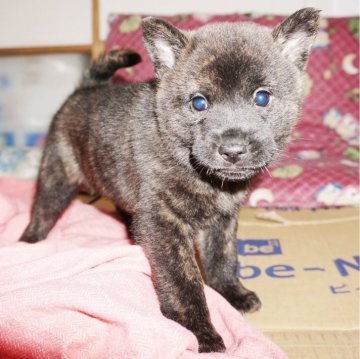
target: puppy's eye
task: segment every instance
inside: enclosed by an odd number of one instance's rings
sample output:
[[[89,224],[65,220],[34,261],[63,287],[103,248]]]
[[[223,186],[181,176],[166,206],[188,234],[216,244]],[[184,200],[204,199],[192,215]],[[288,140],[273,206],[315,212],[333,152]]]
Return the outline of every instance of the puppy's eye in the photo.
[[[198,96],[200,95],[193,97],[191,104],[192,104],[192,108],[197,111],[203,111],[207,110],[208,106],[207,100],[202,96]]]
[[[262,90],[260,90],[256,92],[254,96],[254,101],[256,105],[261,107],[265,107],[269,104],[270,98],[270,94],[268,91]]]

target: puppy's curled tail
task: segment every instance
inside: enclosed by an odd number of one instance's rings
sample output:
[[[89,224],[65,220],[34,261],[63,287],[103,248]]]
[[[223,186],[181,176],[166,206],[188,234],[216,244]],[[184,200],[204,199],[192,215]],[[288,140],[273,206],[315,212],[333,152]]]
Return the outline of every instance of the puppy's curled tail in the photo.
[[[141,56],[137,53],[132,50],[123,48],[121,49],[116,49],[102,55],[91,63],[90,67],[84,75],[80,84],[80,87],[86,87],[98,85],[105,82],[110,79],[119,68],[130,67],[135,65],[141,62]]]

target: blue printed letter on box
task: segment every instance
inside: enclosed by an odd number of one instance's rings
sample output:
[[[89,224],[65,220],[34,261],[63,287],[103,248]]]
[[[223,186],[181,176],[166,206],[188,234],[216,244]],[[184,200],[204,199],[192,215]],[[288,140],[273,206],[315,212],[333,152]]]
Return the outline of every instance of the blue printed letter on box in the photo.
[[[243,256],[260,255],[278,255],[282,254],[281,246],[280,245],[280,241],[276,239],[248,239],[246,240],[238,240],[238,254]]]

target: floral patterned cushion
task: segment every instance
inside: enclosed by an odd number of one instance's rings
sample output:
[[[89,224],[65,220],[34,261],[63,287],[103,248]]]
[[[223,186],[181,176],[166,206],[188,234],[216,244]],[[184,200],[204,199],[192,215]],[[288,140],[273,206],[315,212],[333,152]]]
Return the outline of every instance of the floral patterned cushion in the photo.
[[[293,135],[293,140],[284,154],[274,165],[254,180],[246,204],[250,206],[265,207],[323,207],[347,205],[358,205],[360,198],[358,185],[359,177],[359,81],[357,65],[359,61],[359,18],[322,18],[320,28],[308,66],[305,89],[306,93],[302,117]],[[110,21],[111,29],[106,42],[107,50],[119,47],[132,48],[141,54],[143,61],[132,68],[122,69],[117,72],[116,80],[130,82],[147,80],[154,76],[153,67],[142,41],[141,24],[141,15],[112,15]],[[261,16],[233,14],[222,16],[196,15],[181,15],[173,17],[161,17],[182,29],[193,29],[208,23],[223,21],[253,21],[259,24],[273,27],[283,20],[281,16]]]

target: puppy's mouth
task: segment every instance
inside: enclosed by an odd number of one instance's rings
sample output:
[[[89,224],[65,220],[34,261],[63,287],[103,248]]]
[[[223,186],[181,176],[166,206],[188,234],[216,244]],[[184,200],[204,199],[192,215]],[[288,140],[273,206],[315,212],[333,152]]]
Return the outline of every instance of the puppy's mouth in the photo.
[[[256,165],[249,167],[234,167],[236,166],[228,167],[214,167],[208,164],[200,163],[197,160],[196,163],[193,163],[193,168],[201,175],[207,177],[215,177],[223,181],[237,182],[249,180],[251,178],[261,171],[262,171],[266,168],[267,164]]]
[[[222,164],[217,161],[208,161],[200,158],[193,153],[190,157],[190,162],[193,168],[197,171],[199,175],[208,178],[216,178],[222,181],[238,182],[245,181],[249,180],[261,171],[267,170],[267,166],[272,162],[272,157],[269,155],[267,159],[263,158],[263,161],[250,160],[244,161],[240,161],[234,164],[226,163]]]
[[[245,167],[234,170],[219,168],[221,169],[210,169],[209,172],[222,180],[231,181],[240,181],[247,180],[254,176],[255,175],[264,168],[264,166],[260,166],[258,167]]]

